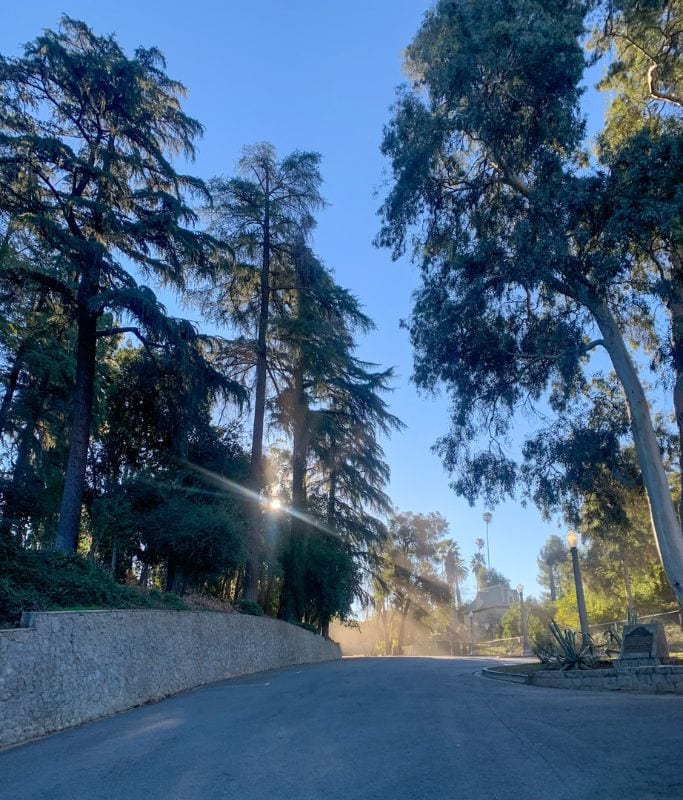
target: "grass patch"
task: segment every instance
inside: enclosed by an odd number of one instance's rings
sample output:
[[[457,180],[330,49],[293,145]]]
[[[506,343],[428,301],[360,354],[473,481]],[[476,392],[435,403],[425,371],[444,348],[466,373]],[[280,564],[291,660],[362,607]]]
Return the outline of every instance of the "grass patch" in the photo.
[[[162,593],[157,591],[145,592],[135,587],[118,584],[105,572],[81,557],[49,551],[18,550],[0,559],[0,627],[12,627],[18,625],[23,611],[32,611],[145,608],[184,609],[186,605],[175,595]]]

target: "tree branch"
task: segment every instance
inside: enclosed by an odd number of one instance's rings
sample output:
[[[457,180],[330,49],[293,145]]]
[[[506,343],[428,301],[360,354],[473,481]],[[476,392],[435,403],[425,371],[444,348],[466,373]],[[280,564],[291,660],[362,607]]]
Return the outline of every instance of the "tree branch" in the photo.
[[[651,96],[655,99],[670,103],[683,108],[683,99],[673,94],[667,94],[656,89],[654,85],[654,74],[659,66],[656,62],[650,65],[647,73],[648,89]]]

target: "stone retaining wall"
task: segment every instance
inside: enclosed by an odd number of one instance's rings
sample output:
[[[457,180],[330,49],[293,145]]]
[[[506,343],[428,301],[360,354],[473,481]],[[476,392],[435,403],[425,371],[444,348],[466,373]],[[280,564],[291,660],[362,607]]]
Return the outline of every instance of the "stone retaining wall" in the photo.
[[[0,630],[0,746],[14,743],[153,701],[204,684],[231,677],[289,665],[324,661],[341,658],[339,646],[296,626],[270,618],[222,613],[133,610],[125,611],[43,612],[25,615],[26,628]]]
[[[641,666],[628,669],[616,668],[589,670],[570,670],[566,671],[544,670],[533,673],[530,677],[530,683],[537,686],[556,688],[598,690],[625,690],[648,693],[674,693],[683,694],[683,666]]]

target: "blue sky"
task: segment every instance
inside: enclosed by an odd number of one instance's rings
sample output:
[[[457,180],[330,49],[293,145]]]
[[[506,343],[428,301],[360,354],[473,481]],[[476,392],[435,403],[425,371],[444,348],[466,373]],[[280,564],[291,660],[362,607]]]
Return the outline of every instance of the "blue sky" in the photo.
[[[165,54],[169,76],[183,81],[189,92],[185,108],[206,127],[193,172],[204,178],[231,173],[244,145],[270,140],[282,156],[296,149],[320,151],[327,208],[320,216],[313,247],[328,266],[334,269],[338,282],[355,292],[378,328],[361,343],[360,355],[368,360],[396,368],[398,376],[390,407],[409,427],[384,447],[393,473],[389,493],[398,510],[417,512],[439,511],[449,520],[451,532],[467,558],[474,552],[474,539],[484,534],[483,505],[471,508],[448,489],[448,478],[430,447],[447,428],[447,399],[419,397],[409,380],[412,367],[407,333],[399,329],[399,320],[409,315],[417,274],[407,261],[392,263],[388,252],[373,248],[387,166],[379,151],[383,125],[387,123],[396,85],[402,82],[401,51],[411,40],[430,1],[416,0],[335,3],[318,0],[196,0],[192,3],[119,0],[115,3],[97,3],[90,0],[24,0],[4,16],[0,36],[0,50],[5,56],[19,54],[19,45],[34,38],[43,29],[55,26],[62,12],[86,22],[99,33],[114,33],[128,51],[139,45],[156,46]],[[528,594],[538,594],[536,556],[547,536],[564,530],[560,525],[544,523],[535,509],[512,502],[493,510],[490,538],[492,565],[510,578],[513,584],[524,583]]]

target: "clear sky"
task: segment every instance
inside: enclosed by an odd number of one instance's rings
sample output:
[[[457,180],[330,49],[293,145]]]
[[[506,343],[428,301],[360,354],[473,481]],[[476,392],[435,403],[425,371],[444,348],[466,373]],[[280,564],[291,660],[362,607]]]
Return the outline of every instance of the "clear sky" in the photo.
[[[430,447],[447,428],[447,400],[419,397],[410,380],[412,358],[407,333],[399,329],[399,320],[409,315],[417,271],[406,261],[393,264],[388,253],[371,246],[379,224],[376,212],[382,198],[387,166],[379,151],[383,125],[387,123],[395,88],[402,81],[401,53],[418,28],[429,0],[349,0],[343,4],[322,0],[168,0],[119,0],[110,3],[87,0],[23,0],[4,12],[0,34],[0,53],[17,56],[21,44],[56,24],[62,12],[88,23],[98,34],[113,33],[128,51],[139,45],[156,46],[165,54],[169,76],[183,81],[189,92],[185,108],[207,128],[193,170],[202,178],[231,173],[244,145],[269,140],[283,156],[295,149],[321,152],[325,195],[330,205],[320,216],[313,244],[318,255],[334,270],[339,283],[355,292],[378,328],[360,344],[362,358],[396,368],[398,376],[390,407],[409,427],[386,444],[385,449],[392,471],[389,493],[398,511],[440,512],[449,520],[451,533],[469,561],[476,538],[484,535],[483,505],[471,508],[448,489],[448,478]],[[564,532],[562,526],[544,523],[535,509],[510,502],[494,509],[490,532],[491,565],[532,594],[538,594],[536,556],[548,534]]]

